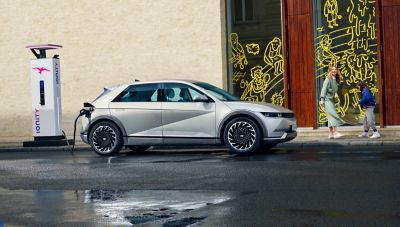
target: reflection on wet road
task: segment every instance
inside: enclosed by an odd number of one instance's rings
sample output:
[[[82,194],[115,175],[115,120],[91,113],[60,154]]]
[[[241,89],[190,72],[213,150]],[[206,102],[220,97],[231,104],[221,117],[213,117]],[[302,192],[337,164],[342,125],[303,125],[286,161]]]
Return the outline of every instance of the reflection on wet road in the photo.
[[[26,218],[26,220],[32,219],[37,223],[82,223],[89,222],[97,225],[112,226],[126,226],[140,224],[157,221],[165,226],[184,226],[202,221],[206,217],[179,217],[180,214],[184,214],[204,207],[218,204],[230,200],[234,193],[209,191],[184,191],[162,190],[136,190],[132,191],[114,190],[78,190],[72,191],[50,190],[12,190],[0,189],[1,199],[9,202],[5,204],[18,204],[18,207],[24,207],[24,213],[19,214],[23,216],[14,215],[20,220]],[[7,208],[8,212],[18,213],[19,208],[16,208],[12,205]],[[7,225],[14,224],[12,219],[6,222]]]

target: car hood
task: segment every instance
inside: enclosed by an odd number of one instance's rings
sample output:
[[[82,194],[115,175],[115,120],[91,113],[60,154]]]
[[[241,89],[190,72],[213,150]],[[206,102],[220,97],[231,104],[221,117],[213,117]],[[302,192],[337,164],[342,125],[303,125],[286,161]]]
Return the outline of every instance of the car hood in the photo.
[[[268,103],[255,102],[235,101],[233,102],[224,102],[227,106],[233,110],[247,110],[255,112],[278,112],[290,113],[294,112],[290,110],[281,106]]]

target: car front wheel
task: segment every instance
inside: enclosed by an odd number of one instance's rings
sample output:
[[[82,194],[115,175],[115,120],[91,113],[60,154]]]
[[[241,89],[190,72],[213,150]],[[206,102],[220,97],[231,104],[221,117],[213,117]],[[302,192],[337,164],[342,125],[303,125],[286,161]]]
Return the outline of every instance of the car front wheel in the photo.
[[[253,153],[259,150],[261,145],[262,139],[262,135],[258,125],[252,120],[248,118],[244,117],[240,117],[234,119],[229,122],[225,128],[224,133],[224,139],[225,143],[229,148],[231,153],[240,154],[246,154]]]
[[[94,126],[89,135],[90,144],[94,151],[98,154],[104,156],[110,156],[115,154],[119,152],[122,148],[123,143],[122,136],[119,130],[115,124],[110,122],[99,122]]]

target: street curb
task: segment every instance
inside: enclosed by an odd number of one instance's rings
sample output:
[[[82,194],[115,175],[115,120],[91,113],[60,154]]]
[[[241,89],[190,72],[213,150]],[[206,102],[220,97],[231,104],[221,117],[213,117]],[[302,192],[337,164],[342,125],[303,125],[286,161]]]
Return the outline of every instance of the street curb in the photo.
[[[46,151],[65,152],[72,152],[71,149],[72,147],[65,146],[57,147],[28,147],[17,146],[13,147],[0,147],[0,152],[27,152]],[[73,152],[85,151],[89,151],[91,150],[89,146],[87,147],[75,147]]]
[[[391,141],[379,140],[350,140],[352,139],[340,140],[341,139],[333,141],[329,140],[324,140],[302,141],[293,141],[285,143],[279,144],[278,143],[277,147],[337,147],[358,146],[400,146],[400,141],[390,140]]]

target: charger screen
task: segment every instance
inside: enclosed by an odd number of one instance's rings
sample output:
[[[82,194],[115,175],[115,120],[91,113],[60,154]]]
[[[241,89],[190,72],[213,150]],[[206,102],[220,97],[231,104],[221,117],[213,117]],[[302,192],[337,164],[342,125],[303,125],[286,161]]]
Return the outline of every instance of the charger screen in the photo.
[[[40,80],[40,105],[43,105],[41,106],[45,105],[45,94],[44,89],[45,91],[44,86],[44,81],[42,80]]]

